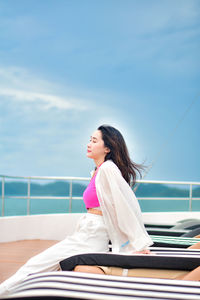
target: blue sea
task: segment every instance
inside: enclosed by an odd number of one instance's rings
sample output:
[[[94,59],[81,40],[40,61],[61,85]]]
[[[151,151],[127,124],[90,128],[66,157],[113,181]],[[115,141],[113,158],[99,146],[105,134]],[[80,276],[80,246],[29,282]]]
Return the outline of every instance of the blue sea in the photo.
[[[86,212],[83,200],[72,200],[71,211],[70,210],[70,204],[69,200],[63,199],[30,199],[30,215],[41,214],[68,213],[70,212],[75,213],[81,213]],[[139,200],[139,202],[142,212],[160,212],[164,211],[168,212],[173,211],[189,211],[189,205],[188,201],[184,200]],[[4,205],[4,216],[12,216],[27,215],[27,199],[19,199],[5,198]],[[200,200],[192,202],[192,211],[200,211]],[[2,205],[0,205],[0,215],[2,215]]]
[[[29,188],[29,192],[28,194],[28,184],[27,180],[15,180],[7,178],[4,185],[3,194],[5,196],[4,203],[4,216],[15,216],[31,214],[31,215],[40,214],[74,213],[84,213],[86,210],[82,197],[84,191],[88,183],[87,181],[74,180],[73,185],[70,189],[70,182],[63,180],[52,181],[44,180],[32,180]],[[164,212],[177,211],[189,211],[189,200],[178,200],[172,198],[189,198],[189,186],[172,186],[160,184],[143,183],[134,186],[134,190],[138,199],[142,212],[159,212],[166,211]],[[200,199],[200,186],[193,186],[192,192],[192,196]],[[192,211],[200,211],[200,200],[192,200]],[[2,198],[2,184],[0,184],[0,216],[2,216],[3,207]],[[69,199],[52,199],[53,197],[62,198],[68,197],[72,194],[73,199],[71,203]],[[151,200],[140,200],[140,198],[151,197]],[[29,193],[30,193],[31,197],[29,204],[27,198]],[[159,199],[163,197],[168,200]]]

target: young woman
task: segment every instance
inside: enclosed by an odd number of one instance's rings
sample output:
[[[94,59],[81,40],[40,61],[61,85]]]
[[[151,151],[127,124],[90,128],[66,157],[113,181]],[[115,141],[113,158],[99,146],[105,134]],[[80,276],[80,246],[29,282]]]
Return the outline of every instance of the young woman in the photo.
[[[0,285],[0,294],[8,292],[27,276],[31,274],[48,271],[54,271],[59,270],[59,262],[68,257],[76,254],[98,252],[109,252],[109,239],[112,243],[112,249],[113,253],[126,252],[132,253],[137,252],[148,253],[148,246],[153,244],[145,229],[142,220],[140,208],[137,200],[130,186],[131,181],[135,184],[136,176],[136,172],[140,172],[140,167],[131,161],[125,142],[120,132],[116,129],[110,126],[102,125],[92,135],[89,143],[87,147],[87,157],[93,159],[96,166],[93,176],[88,186],[83,195],[83,198],[88,212],[81,217],[76,230],[74,234],[65,238],[65,239],[36,256],[32,258],[11,277]]]

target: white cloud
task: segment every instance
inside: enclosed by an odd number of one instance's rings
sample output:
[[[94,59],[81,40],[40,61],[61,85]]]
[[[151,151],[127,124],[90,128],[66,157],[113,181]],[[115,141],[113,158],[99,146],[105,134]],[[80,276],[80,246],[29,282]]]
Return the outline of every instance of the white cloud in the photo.
[[[47,110],[51,108],[56,108],[62,110],[76,110],[78,111],[83,110],[87,110],[91,107],[91,103],[89,104],[90,101],[74,97],[70,95],[65,96],[59,96],[57,90],[57,86],[48,81],[36,79],[25,70],[20,68],[12,67],[8,68],[4,68],[0,67],[0,96],[6,101],[17,101],[23,104],[34,104],[38,108]],[[62,92],[67,94],[67,91]],[[59,89],[63,90],[62,88]]]
[[[74,98],[68,99],[60,97],[50,94],[31,92],[23,90],[12,89],[4,88],[0,88],[0,95],[2,96],[9,97],[12,99],[16,101],[27,102],[34,102],[38,104],[39,104],[40,108],[43,109],[48,109],[54,107],[54,108],[70,110],[71,109],[81,110],[86,108],[87,107],[82,105],[82,106],[76,104],[81,100],[72,99]]]

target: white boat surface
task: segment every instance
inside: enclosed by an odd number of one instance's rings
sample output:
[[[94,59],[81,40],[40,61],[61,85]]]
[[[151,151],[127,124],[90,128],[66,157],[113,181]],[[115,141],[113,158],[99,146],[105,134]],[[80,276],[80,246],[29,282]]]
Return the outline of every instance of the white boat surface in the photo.
[[[38,299],[37,297],[53,298],[78,299],[200,299],[200,283],[196,282],[187,282],[167,280],[149,279],[126,278],[114,276],[87,274],[76,274],[73,272],[54,272],[31,276],[24,286],[26,288],[19,287],[19,291],[7,297],[16,299],[27,298]],[[0,283],[14,273],[26,260],[69,235],[73,234],[78,220],[82,215],[82,213],[63,213],[59,214],[36,215],[16,216],[4,216],[0,217]],[[148,212],[142,213],[144,223],[155,225],[174,225],[182,220],[196,219],[200,219],[200,211],[188,211],[186,212]],[[76,290],[72,289],[71,279],[75,280]],[[105,287],[105,279],[107,284],[113,282],[115,286]],[[50,288],[49,278],[52,283],[54,287]],[[101,284],[98,291],[96,285]],[[88,286],[85,291],[85,281]],[[119,291],[119,285],[121,290]]]

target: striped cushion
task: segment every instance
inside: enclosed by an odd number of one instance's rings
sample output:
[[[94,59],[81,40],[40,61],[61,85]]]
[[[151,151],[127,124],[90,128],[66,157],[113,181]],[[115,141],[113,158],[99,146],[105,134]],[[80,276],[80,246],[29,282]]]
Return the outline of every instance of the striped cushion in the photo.
[[[189,282],[175,280],[142,278],[121,277],[71,272],[65,272],[59,272],[43,273],[39,275],[35,275],[29,276],[29,278],[21,284],[9,295],[9,299],[47,299],[51,300],[70,299],[81,299],[104,300],[124,300],[128,299],[151,300],[165,300],[169,299],[174,300],[186,300],[191,299],[196,300],[200,299],[200,282],[188,281]]]

